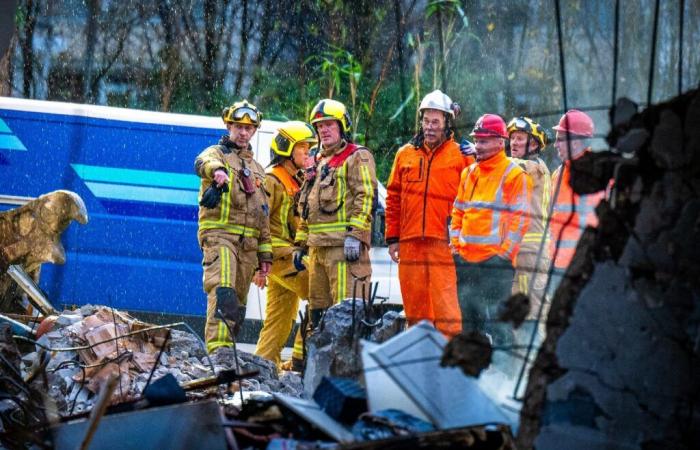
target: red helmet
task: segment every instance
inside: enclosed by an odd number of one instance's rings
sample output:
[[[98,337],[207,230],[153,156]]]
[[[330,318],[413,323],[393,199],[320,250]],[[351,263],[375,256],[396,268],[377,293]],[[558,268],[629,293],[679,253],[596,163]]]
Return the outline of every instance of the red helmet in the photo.
[[[478,138],[497,137],[507,139],[508,137],[506,125],[505,121],[499,116],[495,114],[483,114],[476,122],[473,130],[469,135]]]
[[[567,133],[584,137],[593,137],[594,133],[594,125],[592,119],[585,113],[579,110],[571,109],[562,116],[557,126],[552,128],[556,131]]]

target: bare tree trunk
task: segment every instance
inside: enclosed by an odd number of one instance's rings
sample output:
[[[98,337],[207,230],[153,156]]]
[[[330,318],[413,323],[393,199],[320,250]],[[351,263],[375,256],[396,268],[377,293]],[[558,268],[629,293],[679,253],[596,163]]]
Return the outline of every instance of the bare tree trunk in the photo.
[[[214,105],[215,74],[216,68],[217,44],[216,34],[221,32],[216,25],[217,8],[215,0],[207,0],[204,4],[204,25],[205,23],[204,36],[205,40],[204,45],[204,59],[202,69],[203,73],[203,77],[205,104],[205,110],[210,111]]]
[[[14,51],[17,40],[17,28],[14,20],[17,3],[15,0],[10,0],[2,3],[4,9],[13,13],[0,16],[0,96],[7,96],[11,95],[13,74],[13,65],[12,63]]]
[[[27,0],[25,6],[24,13],[25,19],[23,29],[23,36],[20,37],[20,43],[23,62],[23,84],[22,93],[25,98],[30,98],[32,94],[34,63],[33,37],[36,24],[36,14],[38,10],[38,1],[32,0]]]
[[[405,71],[404,55],[403,40],[405,20],[401,10],[401,0],[394,0],[394,5],[396,32],[397,66],[398,64],[399,79],[401,102],[402,103],[406,100],[407,96],[406,82],[404,73]],[[406,126],[406,108],[403,108],[401,112],[401,125],[402,133]]]
[[[238,68],[234,91],[236,96],[240,95],[241,88],[243,81],[248,52],[248,44],[250,27],[248,9],[248,0],[243,0],[242,2],[240,42],[240,47]]]
[[[87,12],[87,19],[85,31],[85,37],[86,41],[83,71],[83,91],[81,97],[85,102],[90,103],[94,102],[92,92],[94,65],[94,57],[96,46],[98,22],[100,7],[100,0],[86,0]]]
[[[161,71],[161,110],[166,112],[171,110],[172,99],[176,84],[177,75],[179,74],[181,65],[175,36],[177,35],[175,24],[174,16],[171,10],[171,5],[164,2],[158,2],[158,13],[160,17],[164,32],[164,47],[162,51],[162,57],[164,61]]]
[[[13,56],[15,47],[17,40],[16,32],[10,39],[8,48],[0,60],[0,96],[11,96],[12,93],[13,77],[14,68],[13,63]]]
[[[441,76],[441,89],[443,92],[447,92],[448,88],[446,70],[446,63],[444,45],[443,21],[442,18],[442,7],[438,7],[436,11],[437,29],[438,34],[439,52],[440,60],[439,64]]]

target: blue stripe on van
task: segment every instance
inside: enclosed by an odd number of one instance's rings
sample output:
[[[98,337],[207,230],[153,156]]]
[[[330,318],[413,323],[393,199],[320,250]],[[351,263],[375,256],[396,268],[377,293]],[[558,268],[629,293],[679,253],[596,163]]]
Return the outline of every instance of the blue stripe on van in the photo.
[[[11,129],[7,125],[0,117],[0,133],[12,133]]]
[[[173,220],[183,221],[190,223],[197,224],[198,211],[197,207],[154,203],[149,204],[141,202],[133,202],[129,201],[101,199],[100,203],[109,214],[120,216],[120,220],[125,220],[129,217],[147,217],[151,224],[154,219]],[[196,233],[196,226],[193,234]]]
[[[70,164],[76,172],[84,181],[105,182],[121,184],[164,187],[171,188],[186,189],[198,191],[200,180],[197,175],[168,172],[129,169],[113,167],[105,167],[80,164]]]
[[[161,203],[194,206],[198,206],[198,192],[194,191],[151,187],[123,185],[117,184],[86,182],[85,184],[96,197],[101,198],[124,200]]]
[[[5,149],[23,151],[27,150],[23,144],[16,136],[9,134],[0,134],[0,149]]]

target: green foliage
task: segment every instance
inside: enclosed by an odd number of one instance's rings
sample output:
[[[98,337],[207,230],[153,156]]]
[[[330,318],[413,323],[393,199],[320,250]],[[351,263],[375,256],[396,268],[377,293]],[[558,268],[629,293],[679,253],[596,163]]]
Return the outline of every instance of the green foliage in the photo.
[[[14,48],[9,84],[18,96],[23,85],[46,87],[26,94],[55,100],[86,101],[82,89],[84,77],[100,75],[98,98],[110,105],[218,116],[222,107],[244,96],[255,103],[271,120],[307,119],[312,107],[320,98],[332,97],[345,103],[352,118],[354,138],[374,151],[379,178],[386,181],[395,151],[416,133],[418,103],[426,93],[447,84],[446,93],[463,107],[457,122],[458,138],[468,133],[477,117],[488,111],[508,118],[521,114],[533,115],[549,129],[557,120],[563,106],[556,24],[551,2],[540,0],[508,0],[501,2],[482,0],[377,1],[373,0],[302,0],[295,2],[248,0],[248,26],[242,23],[242,3],[219,0],[206,2],[172,1],[167,9],[154,4],[109,3],[109,10],[95,24],[94,42],[86,43],[87,2],[78,2],[70,15],[60,12],[65,0],[58,0],[53,8],[29,8],[21,1],[14,15],[20,44],[26,39],[24,25],[36,23],[33,45]],[[562,8],[569,108],[610,104],[612,7],[606,0],[564,2]],[[691,45],[700,38],[700,27],[686,27],[683,65],[677,61],[677,5],[671,1],[662,17],[655,83],[655,99],[675,95],[676,67],[683,67],[686,90],[700,79],[700,47]],[[651,14],[648,0],[640,15],[637,6],[623,2],[618,94],[639,101],[646,97],[648,72],[638,67],[648,67],[648,40],[638,38],[650,29]],[[606,133],[607,111],[592,112],[599,134]],[[29,84],[22,80],[24,59],[35,61]],[[83,53],[85,48],[96,49],[89,59]],[[688,24],[698,16],[689,8]]]

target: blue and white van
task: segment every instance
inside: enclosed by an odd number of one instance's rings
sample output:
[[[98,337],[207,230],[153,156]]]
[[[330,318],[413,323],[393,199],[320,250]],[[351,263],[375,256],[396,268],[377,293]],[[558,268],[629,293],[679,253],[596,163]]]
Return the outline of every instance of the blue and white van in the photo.
[[[226,131],[220,118],[156,112],[119,108],[0,97],[0,210],[7,210],[42,194],[59,189],[73,190],[84,199],[90,217],[87,225],[72,224],[62,236],[68,260],[64,266],[43,265],[40,285],[54,305],[104,304],[128,311],[179,316],[204,316],[206,301],[201,285],[201,254],[196,237],[199,178],[193,172],[193,161],[198,153],[218,140]],[[371,251],[374,281],[379,281],[378,296],[388,298],[390,303],[401,304],[396,268],[382,245],[384,186],[379,186],[380,205],[373,234],[375,246]],[[269,161],[269,143],[280,122],[265,121],[251,142],[257,159],[264,167]],[[248,319],[259,320],[264,318],[265,293],[252,286],[248,299]]]

